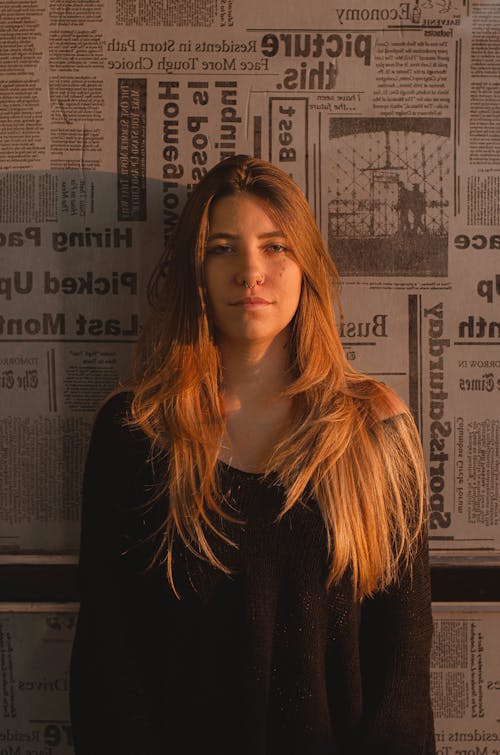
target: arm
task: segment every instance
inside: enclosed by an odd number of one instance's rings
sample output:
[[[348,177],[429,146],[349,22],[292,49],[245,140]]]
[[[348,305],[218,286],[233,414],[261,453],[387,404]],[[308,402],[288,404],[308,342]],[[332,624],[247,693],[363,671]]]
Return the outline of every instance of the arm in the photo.
[[[401,575],[399,582],[386,591],[364,601],[360,636],[364,718],[362,753],[373,755],[435,755],[433,720],[430,698],[430,655],[432,636],[432,620],[427,538],[423,535],[413,564],[412,573],[408,570]]]
[[[123,549],[123,532],[131,504],[136,504],[142,492],[140,481],[146,465],[147,443],[122,425],[126,402],[122,394],[111,399],[99,412],[93,431],[84,474],[81,543],[79,575],[80,611],[71,662],[70,687],[70,704],[76,755],[97,755],[118,752],[122,755],[138,755],[156,752],[151,724],[152,702],[145,656],[144,628],[141,624],[141,593],[139,580],[121,553]]]

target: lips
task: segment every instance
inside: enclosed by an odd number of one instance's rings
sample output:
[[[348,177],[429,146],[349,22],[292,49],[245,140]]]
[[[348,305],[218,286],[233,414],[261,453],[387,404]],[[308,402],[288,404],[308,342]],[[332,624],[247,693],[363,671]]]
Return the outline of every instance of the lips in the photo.
[[[230,302],[230,305],[239,307],[248,308],[256,308],[270,305],[272,302],[263,298],[259,297],[253,297],[246,296]]]

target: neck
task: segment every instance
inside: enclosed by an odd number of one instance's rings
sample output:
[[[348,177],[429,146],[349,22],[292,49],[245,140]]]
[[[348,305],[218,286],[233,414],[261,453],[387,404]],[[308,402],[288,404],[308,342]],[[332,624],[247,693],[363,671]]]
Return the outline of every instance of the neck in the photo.
[[[225,431],[218,457],[239,469],[258,472],[265,470],[274,449],[282,438],[289,424],[292,413],[292,399],[284,399],[282,394],[288,383],[287,367],[288,361],[287,334],[283,333],[270,344],[229,344],[219,345],[223,372],[223,387],[222,396],[225,414]]]
[[[288,352],[287,344],[288,338],[288,333],[282,333],[270,343],[263,344],[255,343],[224,343],[219,346],[221,358],[223,377],[223,393],[225,408],[227,413],[252,406],[254,411],[274,403],[278,400],[287,384]]]

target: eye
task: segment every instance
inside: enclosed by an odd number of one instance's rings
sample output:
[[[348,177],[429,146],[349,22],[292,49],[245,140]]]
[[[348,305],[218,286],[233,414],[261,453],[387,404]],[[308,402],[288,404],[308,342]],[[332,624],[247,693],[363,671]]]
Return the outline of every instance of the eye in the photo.
[[[206,248],[206,254],[217,255],[222,255],[230,253],[234,250],[232,246],[228,244],[218,244]]]
[[[277,243],[273,244],[271,244],[266,247],[270,252],[276,254],[289,251],[287,247],[283,244]]]

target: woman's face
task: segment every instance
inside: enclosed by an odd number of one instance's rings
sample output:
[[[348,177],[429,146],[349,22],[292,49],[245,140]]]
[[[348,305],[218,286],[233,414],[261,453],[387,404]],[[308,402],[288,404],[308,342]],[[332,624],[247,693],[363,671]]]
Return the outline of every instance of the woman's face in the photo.
[[[208,297],[219,340],[228,343],[258,343],[264,346],[271,343],[280,334],[286,335],[286,331],[297,309],[301,292],[302,270],[292,256],[283,231],[266,212],[264,203],[250,194],[239,194],[222,198],[213,203],[210,214],[205,265],[205,274]]]

